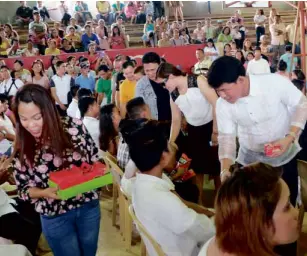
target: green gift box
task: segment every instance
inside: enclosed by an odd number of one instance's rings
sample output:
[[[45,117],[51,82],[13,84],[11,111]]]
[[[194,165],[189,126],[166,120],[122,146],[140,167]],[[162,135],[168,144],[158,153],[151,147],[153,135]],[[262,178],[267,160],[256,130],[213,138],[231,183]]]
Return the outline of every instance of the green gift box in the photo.
[[[50,177],[48,183],[49,187],[56,188],[60,189],[56,192],[60,198],[60,199],[65,200],[75,197],[80,194],[108,185],[113,183],[113,181],[111,173],[105,173],[105,165],[100,163],[96,163],[92,166],[85,163],[79,167],[73,166],[71,170],[64,170],[56,172],[50,174]]]

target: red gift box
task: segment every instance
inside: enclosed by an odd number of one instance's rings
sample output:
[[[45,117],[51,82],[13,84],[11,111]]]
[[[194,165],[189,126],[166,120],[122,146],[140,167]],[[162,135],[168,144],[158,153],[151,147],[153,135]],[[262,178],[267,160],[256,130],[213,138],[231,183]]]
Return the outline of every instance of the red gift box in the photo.
[[[104,175],[106,170],[106,166],[102,163],[98,162],[96,162],[92,165],[90,165],[86,163],[81,163],[83,164],[79,167],[73,165],[71,169],[66,169],[59,171],[50,173],[50,175],[49,180],[57,184],[58,188],[62,190],[90,181],[98,177],[100,177]]]
[[[280,151],[281,149],[281,147],[279,146],[265,145],[264,152],[265,150],[265,154],[266,156],[270,156],[277,151]]]

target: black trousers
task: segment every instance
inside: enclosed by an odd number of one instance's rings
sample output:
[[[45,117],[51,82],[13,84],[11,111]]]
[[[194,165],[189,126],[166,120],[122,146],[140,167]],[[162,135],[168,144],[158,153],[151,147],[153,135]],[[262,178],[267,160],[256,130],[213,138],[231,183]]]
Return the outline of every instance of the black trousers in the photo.
[[[265,28],[260,26],[259,25],[256,29],[256,45],[259,46],[260,44],[260,37],[265,34]]]
[[[15,207],[18,212],[9,213],[4,215],[0,217],[0,236],[7,239],[13,240],[15,243],[23,245],[35,256],[35,253],[40,236],[42,231],[41,230],[40,216],[34,209],[34,205],[17,199],[17,206]]]

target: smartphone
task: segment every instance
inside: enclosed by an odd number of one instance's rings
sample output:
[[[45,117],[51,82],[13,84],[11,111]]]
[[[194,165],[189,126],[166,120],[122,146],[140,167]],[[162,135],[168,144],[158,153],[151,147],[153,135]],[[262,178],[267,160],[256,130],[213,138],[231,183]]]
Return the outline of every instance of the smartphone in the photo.
[[[100,51],[99,53],[99,57],[102,58],[105,56],[105,52],[104,51]]]

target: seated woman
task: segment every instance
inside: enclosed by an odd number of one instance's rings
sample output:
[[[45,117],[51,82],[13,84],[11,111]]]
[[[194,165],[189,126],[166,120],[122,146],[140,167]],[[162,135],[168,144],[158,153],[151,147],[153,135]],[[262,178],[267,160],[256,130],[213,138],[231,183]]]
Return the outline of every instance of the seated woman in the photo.
[[[234,172],[230,178],[223,183],[218,193],[215,204],[216,215],[215,216],[216,236],[206,243],[199,254],[199,256],[245,255],[259,255],[263,256],[282,255],[274,253],[274,247],[295,242],[298,238],[298,211],[289,203],[289,189],[285,182],[280,178],[280,170],[261,163],[257,163],[241,168]],[[292,253],[284,255],[296,255]]]
[[[119,111],[115,105],[113,104],[108,104],[104,106],[103,106],[100,111],[99,130],[100,130],[99,141],[100,149],[104,151],[108,151],[111,155],[116,156],[117,152],[119,137],[118,138],[119,125],[121,118]]]
[[[99,145],[99,122],[98,118],[99,114],[99,106],[97,103],[96,99],[93,97],[85,96],[87,97],[81,97],[78,101],[78,105],[83,123],[87,129],[95,143],[98,148]]]
[[[49,39],[48,42],[48,46],[50,47],[46,48],[45,53],[45,55],[58,55],[60,54],[60,50],[58,49],[56,45],[56,41],[53,39]]]
[[[76,51],[74,47],[72,45],[68,40],[69,39],[63,38],[61,41],[62,47],[59,49],[64,53],[75,53]]]
[[[110,35],[109,40],[109,44],[111,49],[125,49],[127,47],[124,34],[121,31],[117,25],[116,25],[112,27],[111,37]]]
[[[144,33],[142,37],[143,43],[145,48],[147,45],[147,43],[150,43],[151,47],[154,47],[155,45],[155,24],[152,19],[152,14],[148,14],[146,17],[146,23],[144,25],[143,33]]]
[[[8,102],[9,100],[7,96],[3,94],[0,94],[0,155],[3,155],[10,156],[12,152],[12,143],[15,139],[15,131],[13,125],[13,124],[9,118],[5,113],[7,110]]]

